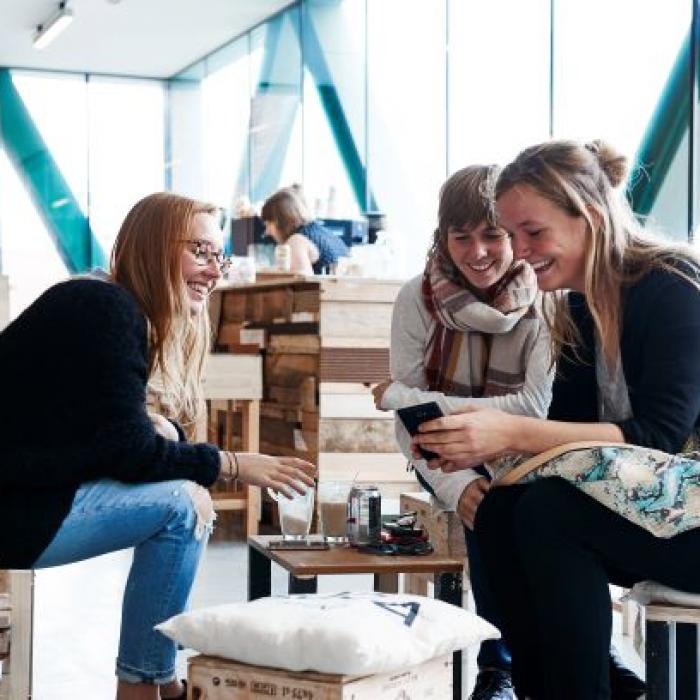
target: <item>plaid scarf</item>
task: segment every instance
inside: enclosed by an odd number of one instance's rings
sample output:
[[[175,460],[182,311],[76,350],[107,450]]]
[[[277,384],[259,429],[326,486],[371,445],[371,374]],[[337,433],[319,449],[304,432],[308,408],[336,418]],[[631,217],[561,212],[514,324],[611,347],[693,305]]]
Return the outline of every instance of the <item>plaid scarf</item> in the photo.
[[[480,301],[472,291],[448,278],[440,267],[436,259],[432,258],[427,264],[422,283],[423,301],[432,318],[424,354],[424,365],[429,389],[447,394],[468,397],[498,396],[517,392],[524,384],[528,358],[538,332],[540,320],[533,306],[537,296],[537,283],[535,273],[526,262],[514,263],[489,296],[490,302]]]

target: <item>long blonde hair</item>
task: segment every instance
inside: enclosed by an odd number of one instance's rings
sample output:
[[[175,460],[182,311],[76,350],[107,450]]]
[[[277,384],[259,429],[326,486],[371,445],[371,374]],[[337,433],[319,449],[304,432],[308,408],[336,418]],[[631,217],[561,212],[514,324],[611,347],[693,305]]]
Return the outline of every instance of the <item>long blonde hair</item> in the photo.
[[[700,263],[690,247],[658,239],[645,232],[636,219],[625,197],[618,189],[627,176],[627,159],[605,142],[598,140],[583,144],[568,140],[554,140],[526,148],[501,173],[495,187],[496,199],[514,187],[526,185],[571,216],[582,217],[586,222],[585,283],[584,294],[607,360],[611,364],[618,355],[621,330],[621,291],[623,286],[633,283],[653,268],[664,269],[680,276],[698,288],[698,282],[694,272]],[[555,292],[552,312],[547,315],[551,333],[554,361],[568,347],[575,352],[581,340],[569,314],[564,293]]]
[[[130,291],[146,316],[148,327],[149,394],[156,395],[161,410],[168,417],[178,420],[189,437],[194,434],[197,419],[203,407],[202,382],[204,363],[209,346],[210,328],[208,314],[191,314],[186,288],[181,271],[182,255],[196,215],[201,213],[216,215],[218,207],[181,196],[164,192],[150,195],[139,201],[126,216],[113,247],[111,258],[111,278]]]

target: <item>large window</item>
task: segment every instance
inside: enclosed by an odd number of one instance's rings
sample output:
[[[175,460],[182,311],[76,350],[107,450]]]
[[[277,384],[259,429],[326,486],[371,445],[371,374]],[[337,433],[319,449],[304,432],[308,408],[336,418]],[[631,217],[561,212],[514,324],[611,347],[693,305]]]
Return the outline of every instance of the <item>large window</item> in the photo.
[[[10,315],[15,316],[48,286],[74,272],[85,272],[94,264],[104,264],[124,215],[135,202],[146,194],[164,189],[164,140],[165,130],[164,85],[161,81],[97,78],[80,75],[45,74],[38,72],[10,71],[11,82],[2,82],[4,109],[11,113],[6,131],[1,134],[3,151],[0,167],[0,237],[3,271],[10,279]]]

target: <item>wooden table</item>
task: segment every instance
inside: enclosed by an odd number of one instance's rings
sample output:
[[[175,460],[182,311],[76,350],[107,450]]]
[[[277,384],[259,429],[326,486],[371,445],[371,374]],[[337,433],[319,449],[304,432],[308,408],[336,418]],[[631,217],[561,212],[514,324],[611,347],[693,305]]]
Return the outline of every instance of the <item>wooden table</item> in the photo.
[[[393,593],[398,592],[398,576],[402,573],[433,574],[435,586],[435,597],[445,602],[462,607],[462,579],[463,559],[435,554],[420,556],[383,556],[364,553],[352,547],[338,546],[325,550],[269,550],[268,542],[280,536],[249,536],[248,541],[249,558],[248,577],[248,599],[253,600],[271,595],[271,565],[273,561],[289,573],[288,593],[315,593],[317,589],[317,575],[374,574],[374,590]],[[461,650],[454,653],[453,674],[453,700],[461,700]]]

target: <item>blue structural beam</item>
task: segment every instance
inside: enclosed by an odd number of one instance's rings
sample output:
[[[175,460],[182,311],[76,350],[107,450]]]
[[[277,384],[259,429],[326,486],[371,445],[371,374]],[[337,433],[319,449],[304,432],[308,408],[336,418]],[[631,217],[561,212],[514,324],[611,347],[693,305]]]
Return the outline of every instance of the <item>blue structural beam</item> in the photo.
[[[88,220],[81,210],[75,197],[47,147],[18,91],[13,84],[9,69],[0,69],[0,138],[16,171],[25,185],[61,257],[70,273],[84,272],[95,266],[105,266],[105,256],[90,227]]]
[[[689,88],[690,72],[690,32],[684,40],[641,141],[637,152],[628,193],[633,210],[640,215],[649,215],[684,137],[688,131],[691,94]]]
[[[313,77],[319,96],[326,115],[340,156],[348,174],[354,195],[361,211],[372,211],[377,209],[375,198],[367,186],[367,171],[358,149],[336,88],[319,39],[306,3],[302,2],[302,34],[300,41],[304,63]]]

